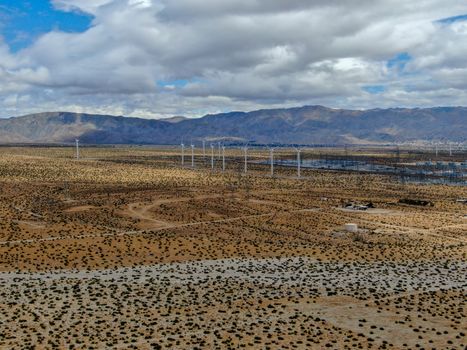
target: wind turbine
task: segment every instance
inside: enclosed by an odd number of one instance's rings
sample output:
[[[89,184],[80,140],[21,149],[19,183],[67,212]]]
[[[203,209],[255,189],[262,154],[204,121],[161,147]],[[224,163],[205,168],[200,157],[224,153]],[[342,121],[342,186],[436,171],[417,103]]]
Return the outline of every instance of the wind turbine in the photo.
[[[219,140],[218,145],[218,159],[222,158],[221,157],[221,143]]]
[[[183,168],[184,166],[184,152],[185,146],[183,142],[181,144],[181,164]]]
[[[297,153],[297,177],[300,178],[301,176],[301,149],[299,148],[295,148],[295,149]]]
[[[210,144],[211,150],[211,169],[214,170],[214,145],[212,144]]]
[[[203,159],[205,159],[206,155],[206,149],[205,145],[206,147],[205,143],[206,143],[204,139],[202,141],[203,155]]]
[[[222,145],[222,171],[225,172],[225,147],[226,146]]]
[[[271,177],[274,177],[274,148],[271,147],[269,150],[270,150],[270,165],[271,173]]]
[[[244,152],[244,172],[246,175],[247,171],[247,166],[248,156],[247,151],[248,153],[248,148],[246,144],[243,148]]]
[[[195,147],[193,143],[191,143],[191,167],[194,168],[194,147]]]
[[[80,157],[79,148],[79,139],[75,139],[76,151],[76,158],[78,161]]]
[[[452,156],[452,145],[450,141],[449,143],[449,154],[451,158]]]

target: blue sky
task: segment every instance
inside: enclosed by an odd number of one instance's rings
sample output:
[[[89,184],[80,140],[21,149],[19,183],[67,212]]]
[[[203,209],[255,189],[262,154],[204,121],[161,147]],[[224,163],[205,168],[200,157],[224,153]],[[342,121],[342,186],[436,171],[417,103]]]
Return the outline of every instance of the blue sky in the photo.
[[[15,52],[28,46],[38,37],[43,34],[56,30],[67,32],[82,32],[89,28],[93,18],[89,15],[78,11],[70,12],[66,12],[55,9],[53,5],[47,0],[0,0],[0,32],[12,51]]]
[[[371,94],[379,94],[385,91],[385,87],[382,85],[368,85],[370,86],[366,86],[362,87],[363,90]]]
[[[455,22],[466,21],[467,21],[467,14],[463,14],[463,15],[454,16],[438,20],[437,22],[446,24],[450,24]]]
[[[406,65],[412,58],[409,53],[405,52],[402,52],[395,56],[389,60],[388,59],[387,66],[389,68],[396,68],[402,71],[405,67]]]

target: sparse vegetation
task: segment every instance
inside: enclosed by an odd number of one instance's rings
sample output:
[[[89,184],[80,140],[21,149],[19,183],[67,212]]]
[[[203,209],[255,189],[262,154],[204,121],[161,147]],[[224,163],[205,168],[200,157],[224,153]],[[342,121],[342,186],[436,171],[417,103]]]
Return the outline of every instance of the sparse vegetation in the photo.
[[[267,165],[251,164],[249,175],[243,176],[233,158],[242,154],[229,151],[228,173],[212,172],[197,158],[196,170],[179,168],[177,155],[169,149],[123,148],[83,148],[81,161],[74,161],[72,150],[65,148],[0,148],[0,314],[0,348],[59,348],[64,346],[78,348],[238,348],[377,348],[384,349],[435,348],[466,348],[466,233],[465,206],[455,200],[465,197],[465,186],[401,184],[383,175],[302,170],[303,179],[295,179],[294,169],[276,168],[276,178],[269,178]],[[366,211],[345,209],[341,203],[373,203]],[[426,206],[400,203],[403,198],[415,198],[433,203]],[[357,223],[360,231],[354,234],[344,232],[343,225],[348,222]],[[266,158],[268,154],[252,150],[252,159]]]

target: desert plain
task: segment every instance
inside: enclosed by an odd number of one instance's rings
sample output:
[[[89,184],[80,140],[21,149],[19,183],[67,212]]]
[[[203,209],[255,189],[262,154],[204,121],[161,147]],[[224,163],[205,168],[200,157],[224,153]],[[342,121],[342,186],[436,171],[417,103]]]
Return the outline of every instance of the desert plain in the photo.
[[[246,175],[241,150],[227,148],[225,172],[216,152],[213,171],[209,152],[205,158],[197,148],[193,168],[188,150],[182,168],[179,149],[167,147],[114,147],[82,147],[80,160],[75,159],[73,147],[0,147],[0,349],[385,349],[465,349],[467,345],[467,213],[465,184],[453,185],[399,181],[397,176],[367,172],[302,169],[298,179],[295,167],[277,167],[271,177],[267,150],[251,150]],[[384,160],[388,150],[350,150],[354,157],[365,155]],[[416,156],[402,152],[400,162],[417,161]],[[344,230],[348,222],[358,225],[357,233]],[[428,205],[417,205],[403,199],[425,200]],[[372,203],[368,209],[359,211],[355,206]],[[467,158],[466,152],[454,155],[462,162]],[[310,151],[302,157],[315,157],[317,151]],[[283,150],[281,157],[295,157]]]

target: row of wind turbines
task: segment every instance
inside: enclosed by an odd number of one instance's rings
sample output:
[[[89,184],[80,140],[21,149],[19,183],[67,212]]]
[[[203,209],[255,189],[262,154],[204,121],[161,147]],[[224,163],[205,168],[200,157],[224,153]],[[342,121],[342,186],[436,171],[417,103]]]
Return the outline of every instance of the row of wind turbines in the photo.
[[[226,172],[225,146],[218,141],[218,159],[222,159],[222,172]],[[240,148],[243,152],[244,164],[243,174],[247,174],[248,170],[248,144]],[[274,148],[269,146],[269,152],[270,174],[272,178],[274,175]],[[293,148],[296,152],[297,156],[297,177],[301,178],[301,152],[302,152],[300,148]],[[211,170],[214,171],[215,157],[215,144],[210,143],[210,147],[211,151],[210,158]],[[195,169],[195,146],[192,142],[190,145],[191,151],[191,168]],[[185,150],[186,146],[183,142],[180,144],[181,148],[181,166],[185,168]],[[204,139],[202,142],[203,159],[207,158],[206,157],[206,143]]]
[[[225,172],[226,168],[225,149],[226,149],[225,145],[218,142],[218,158],[222,160],[222,172]],[[295,148],[297,155],[297,176],[301,178],[301,151],[299,148]],[[244,171],[245,175],[248,171],[248,145],[245,145],[242,149],[244,153]],[[269,148],[270,154],[270,175],[274,177],[274,148]],[[193,143],[190,145],[191,151],[191,168],[195,169],[195,146]],[[181,146],[181,163],[182,167],[185,167],[185,145],[182,141]],[[80,159],[79,139],[75,139],[75,155],[76,161]],[[215,146],[212,142],[210,145],[211,151],[211,170],[215,171],[214,170],[214,152]],[[203,159],[207,158],[206,157],[206,144],[205,140],[202,141]]]
[[[218,141],[218,159],[222,159],[222,172],[226,172],[226,163],[225,152],[226,148],[224,144]],[[297,177],[301,178],[301,154],[302,150],[300,148],[294,147],[296,153],[297,169]],[[274,154],[275,148],[271,147],[268,147],[269,151],[270,175],[272,178],[274,175]],[[248,143],[244,146],[240,148],[243,150],[244,165],[243,173],[247,175],[248,169]],[[210,162],[212,171],[214,171],[215,165],[215,144],[210,142],[211,153]],[[191,168],[195,169],[195,146],[192,142],[190,145],[191,151]],[[79,139],[75,139],[75,154],[76,160],[80,160],[80,143]],[[185,145],[182,141],[181,146],[181,163],[182,167],[185,167]],[[206,159],[206,141],[202,139],[202,149],[203,159]],[[449,156],[453,156],[453,151],[452,144],[448,143]],[[437,158],[440,150],[437,143],[435,144],[435,153]]]

